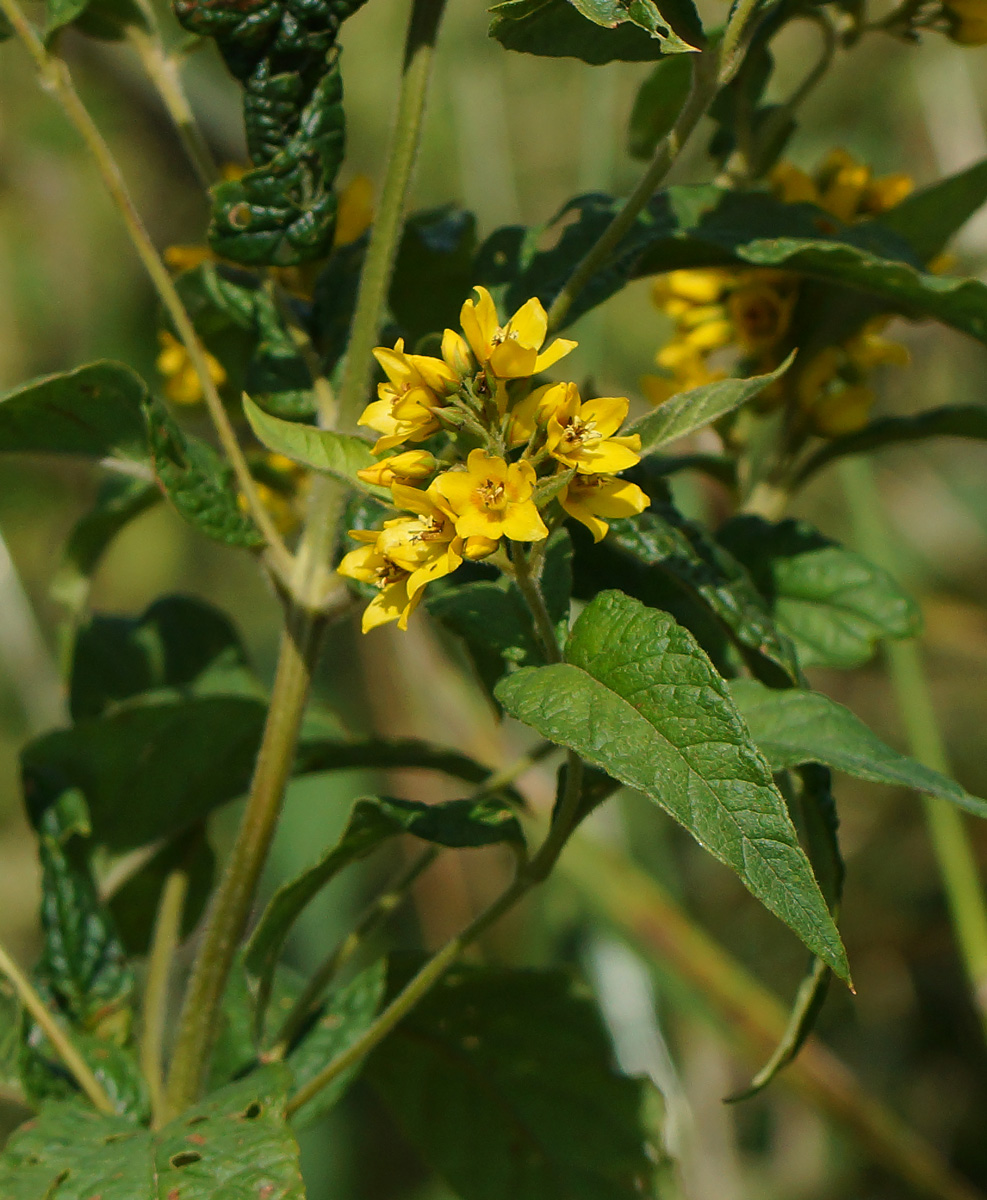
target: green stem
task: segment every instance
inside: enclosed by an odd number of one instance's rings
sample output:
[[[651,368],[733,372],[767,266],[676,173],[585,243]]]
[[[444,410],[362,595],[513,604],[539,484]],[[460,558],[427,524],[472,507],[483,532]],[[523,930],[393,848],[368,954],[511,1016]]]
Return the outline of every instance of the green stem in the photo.
[[[283,578],[291,572],[291,556],[269,513],[263,505],[229,417],[210,374],[204,349],[168,271],[149,235],[114,157],[76,91],[66,64],[47,50],[20,9],[18,0],[0,0],[0,10],[8,19],[35,63],[41,84],[57,101],[78,132],[99,170],[106,188],[121,216],[131,241],[183,343],[199,379],[207,409],[224,452],[233,469],[253,518],[265,539],[272,569]]]
[[[560,663],[563,659],[556,632],[547,609],[539,584],[532,571],[528,553],[520,543],[511,542],[510,547],[511,559],[514,569],[514,578],[531,614],[537,636],[548,663]]]
[[[685,983],[690,993],[690,1011],[715,1015],[717,1024],[759,1065],[783,1037],[788,1017],[786,1007],[731,957],[706,932],[693,923],[664,888],[623,855],[577,836],[570,841],[558,872],[599,915],[648,954],[657,965]],[[866,1090],[845,1064],[812,1035],[780,1079],[842,1127],[875,1159],[918,1194],[939,1200],[984,1200],[981,1194],[955,1173],[939,1152]]]
[[[926,795],[922,798],[929,835],[936,856],[956,936],[975,1006],[987,1039],[987,906],[974,852],[970,842],[964,816],[945,800]],[[884,643],[894,693],[912,755],[920,762],[947,775],[951,774],[949,759],[925,673],[919,647],[914,641]],[[898,568],[891,535],[882,514],[881,501],[870,464],[863,458],[853,458],[839,465],[860,551],[895,575]]]
[[[712,101],[718,89],[717,79],[718,55],[708,50],[694,55],[692,83],[689,95],[673,127],[659,144],[652,162],[631,194],[604,232],[579,263],[550,306],[548,313],[548,332],[555,332],[564,325],[574,300],[611,255],[656,191]]]
[[[97,1109],[105,1114],[114,1114],[116,1110],[107,1093],[77,1048],[49,1010],[26,976],[2,946],[0,946],[0,973],[9,980],[24,1007],[42,1030],[69,1072]]]
[[[439,24],[446,0],[414,0],[406,42],[404,65],[396,117],[395,130],[378,212],[373,225],[354,312],[340,392],[340,420],[343,431],[354,427],[367,399],[372,373],[372,351],[377,341],[380,316],[391,279],[408,194],[419,143]]]
[[[728,83],[734,77],[742,62],[753,30],[751,20],[758,7],[762,4],[762,0],[738,0],[724,32],[720,48],[718,82],[722,85]]]
[[[201,826],[185,839],[185,849],[178,867],[171,871],[166,878],[159,902],[147,967],[143,999],[143,1014],[140,1053],[141,1069],[148,1086],[153,1125],[160,1128],[164,1111],[164,1045],[167,1017],[169,984],[176,950],[179,942],[189,883],[189,862],[192,852],[200,843],[203,833]]]

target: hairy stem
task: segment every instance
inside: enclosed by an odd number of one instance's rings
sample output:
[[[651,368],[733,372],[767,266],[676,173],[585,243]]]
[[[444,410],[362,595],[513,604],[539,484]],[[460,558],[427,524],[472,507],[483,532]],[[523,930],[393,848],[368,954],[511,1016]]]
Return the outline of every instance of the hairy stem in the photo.
[[[691,91],[673,127],[659,144],[652,162],[634,190],[604,232],[579,263],[552,303],[548,313],[549,333],[562,327],[577,296],[603,266],[624,237],[632,228],[637,217],[651,199],[714,98],[718,89],[717,77],[719,58],[713,51],[704,51],[694,55]]]
[[[290,574],[291,556],[260,497],[232,425],[209,371],[204,349],[166,267],[155,247],[131,196],[117,162],[76,91],[66,64],[47,50],[22,12],[17,0],[0,0],[0,8],[35,62],[42,86],[55,98],[79,134],[98,168],[111,198],[122,218],[130,239],[183,343],[199,379],[207,409],[224,452],[232,467],[251,514],[266,542],[272,568],[283,578]]]
[[[963,815],[945,800],[926,795],[922,798],[929,835],[937,860],[955,932],[975,1006],[987,1038],[987,906],[976,860]],[[947,775],[951,773],[948,755],[924,670],[920,650],[914,641],[884,643],[895,699],[903,723],[911,754],[920,762]],[[839,465],[860,551],[895,575],[897,567],[892,540],[881,510],[881,501],[870,464],[863,458],[852,458]]]
[[[446,0],[414,0],[406,41],[404,65],[393,139],[378,212],[374,222],[364,264],[351,328],[339,398],[341,427],[347,431],[352,430],[366,401],[371,380],[373,348],[376,344],[380,317],[392,274],[406,202],[418,149],[439,24]]]
[[[113,1114],[116,1110],[107,1093],[77,1048],[49,1010],[26,976],[2,946],[0,946],[0,973],[9,980],[24,1007],[42,1030],[69,1072],[96,1108],[105,1114]]]

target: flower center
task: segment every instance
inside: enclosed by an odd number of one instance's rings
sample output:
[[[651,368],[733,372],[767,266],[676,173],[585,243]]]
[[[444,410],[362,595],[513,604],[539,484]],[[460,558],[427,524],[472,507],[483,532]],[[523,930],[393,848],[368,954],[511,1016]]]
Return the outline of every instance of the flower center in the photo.
[[[572,451],[600,440],[602,436],[595,426],[595,421],[584,421],[580,416],[573,416],[568,422],[564,430],[562,440],[564,449]]]
[[[479,506],[487,510],[491,510],[503,508],[505,503],[505,486],[502,481],[493,479],[486,479],[476,488],[475,498]]]
[[[374,571],[374,584],[380,589],[401,581],[411,575],[408,571],[386,558]]]
[[[446,524],[444,520],[430,515],[421,517],[417,524],[417,528],[411,533],[411,540],[415,542],[423,542],[428,543],[449,540],[446,530]]]

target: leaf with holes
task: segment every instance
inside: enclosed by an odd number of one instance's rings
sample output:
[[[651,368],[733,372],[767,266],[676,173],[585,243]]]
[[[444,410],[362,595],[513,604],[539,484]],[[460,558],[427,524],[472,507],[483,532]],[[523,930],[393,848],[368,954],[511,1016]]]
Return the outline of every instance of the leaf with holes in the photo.
[[[794,641],[802,665],[850,668],[869,662],[881,640],[914,637],[921,629],[921,611],[889,573],[860,555],[827,538],[806,522],[787,520],[774,524],[753,516],[743,516],[727,522],[717,533],[717,540],[746,567],[770,608],[777,626]]]
[[[600,22],[587,16],[585,0],[576,5],[568,0],[507,0],[492,7],[489,33],[507,49],[549,57],[573,57],[594,65],[618,61],[653,61],[668,53],[678,53],[696,48],[689,43],[702,39],[701,27],[691,0],[676,0],[662,4],[660,14],[650,0],[628,6],[609,4],[608,11],[617,11],[616,19]],[[640,19],[631,20],[631,8]],[[647,26],[653,19],[654,31]]]
[[[622,1200],[653,1194],[642,1117],[643,1083],[618,1075],[611,1066],[612,1049],[592,1000],[563,973],[459,967],[450,973],[404,1020],[371,1057],[367,1073],[410,1142],[462,1200]]]
[[[520,671],[501,680],[496,694],[507,711],[551,741],[569,748],[616,779],[644,793],[682,824],[709,852],[736,872],[747,888],[843,978],[848,978],[847,956],[767,763],[752,741],[722,678],[690,634],[665,613],[652,610],[620,592],[598,594],[576,621],[565,650],[565,663]]]
[[[958,783],[885,745],[853,712],[822,694],[802,689],[772,690],[752,680],[734,680],[729,688],[755,742],[775,771],[809,762],[819,762],[857,778],[907,788],[946,800],[976,815],[987,818],[987,801],[969,794]]]

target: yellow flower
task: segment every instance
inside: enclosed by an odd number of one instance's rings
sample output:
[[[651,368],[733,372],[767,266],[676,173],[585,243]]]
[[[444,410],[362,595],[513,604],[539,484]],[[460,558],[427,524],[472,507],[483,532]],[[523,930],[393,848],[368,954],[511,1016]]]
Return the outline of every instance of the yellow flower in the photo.
[[[682,300],[689,305],[704,305],[716,303],[722,296],[729,282],[729,273],[721,270],[678,269],[658,277],[652,286],[652,294],[656,306],[669,312],[668,305]],[[673,316],[678,314],[670,312]]]
[[[371,467],[358,470],[356,474],[364,482],[389,488],[394,483],[406,483],[422,480],[433,474],[437,467],[437,460],[430,452],[422,450],[411,450],[385,459]]]
[[[485,288],[477,286],[474,290],[480,299],[474,302],[471,298],[464,302],[460,317],[462,328],[474,356],[479,363],[488,367],[495,376],[502,379],[527,377],[544,371],[576,347],[576,342],[558,338],[543,352],[542,347],[547,335],[547,315],[539,300],[532,298],[519,308],[504,326],[500,326],[493,299]]]
[[[503,459],[478,448],[470,452],[465,470],[447,471],[434,480],[427,492],[453,514],[457,533],[466,538],[479,537],[497,541],[503,536],[516,541],[538,541],[548,536],[548,530],[541,518],[533,498],[536,477],[534,469],[528,461],[509,464]]]
[[[913,189],[913,182],[909,176],[900,173],[874,178],[870,169],[841,148],[829,153],[817,170],[814,178],[787,162],[781,162],[773,170],[770,177],[774,193],[786,203],[810,202],[848,223],[865,216],[883,213],[899,204]],[[958,0],[958,3],[984,3],[984,0]]]
[[[577,473],[559,496],[563,511],[589,528],[595,542],[601,541],[610,528],[605,518],[615,519],[635,515],[642,512],[648,507],[649,498],[637,485],[610,475],[583,475]]]
[[[509,429],[510,446],[522,445],[528,442],[538,426],[546,426],[552,414],[566,402],[571,390],[575,390],[576,385],[571,383],[547,384],[535,389],[512,411]]]
[[[948,36],[960,45],[980,45],[987,44],[987,0],[944,0],[943,7],[949,23]]]
[[[809,175],[789,162],[781,161],[770,172],[770,181],[775,195],[787,204],[806,203],[820,204],[820,195],[815,183]]]
[[[339,194],[333,243],[335,247],[344,246],[356,241],[371,225],[374,213],[373,206],[373,184],[369,177],[357,174]]]
[[[582,403],[574,384],[570,389],[564,404],[558,407],[548,420],[547,448],[554,458],[568,467],[575,467],[582,474],[614,473],[624,470],[640,461],[640,437],[636,435],[620,437],[614,436],[627,415],[630,402],[625,398],[602,397]]]
[[[457,377],[464,378],[474,371],[474,363],[469,345],[462,335],[451,329],[447,328],[444,332],[441,344],[441,354],[444,361]]]
[[[375,444],[374,452],[379,453],[407,441],[420,442],[441,428],[434,410],[441,405],[445,394],[456,387],[458,381],[447,365],[440,359],[404,353],[404,340],[399,338],[393,349],[378,347],[373,352],[387,376],[387,382],[378,385],[379,399],[366,407],[358,423],[370,427],[382,435]]]
[[[766,271],[762,280],[757,278],[731,292],[727,304],[736,337],[742,348],[749,354],[759,355],[775,348],[788,332],[798,293],[795,281],[790,277],[774,281]]]
[[[185,346],[168,331],[159,331],[160,352],[156,361],[157,368],[165,380],[164,392],[168,399],[178,405],[190,405],[198,403],[203,399],[202,386]],[[204,351],[209,376],[217,387],[225,383],[227,378],[226,371],[216,358],[208,352]]]
[[[422,592],[409,596],[408,583],[411,573],[388,559],[376,546],[377,535],[373,534],[374,541],[346,554],[337,568],[339,574],[377,587],[380,591],[363,612],[361,632],[366,633],[380,625],[396,621],[402,630],[407,629],[408,619],[420,601]],[[364,540],[365,531],[351,531],[351,536]]]
[[[174,271],[181,273],[192,269],[207,261],[216,261],[216,255],[208,246],[200,245],[174,245],[166,248],[163,253],[164,262]]]

